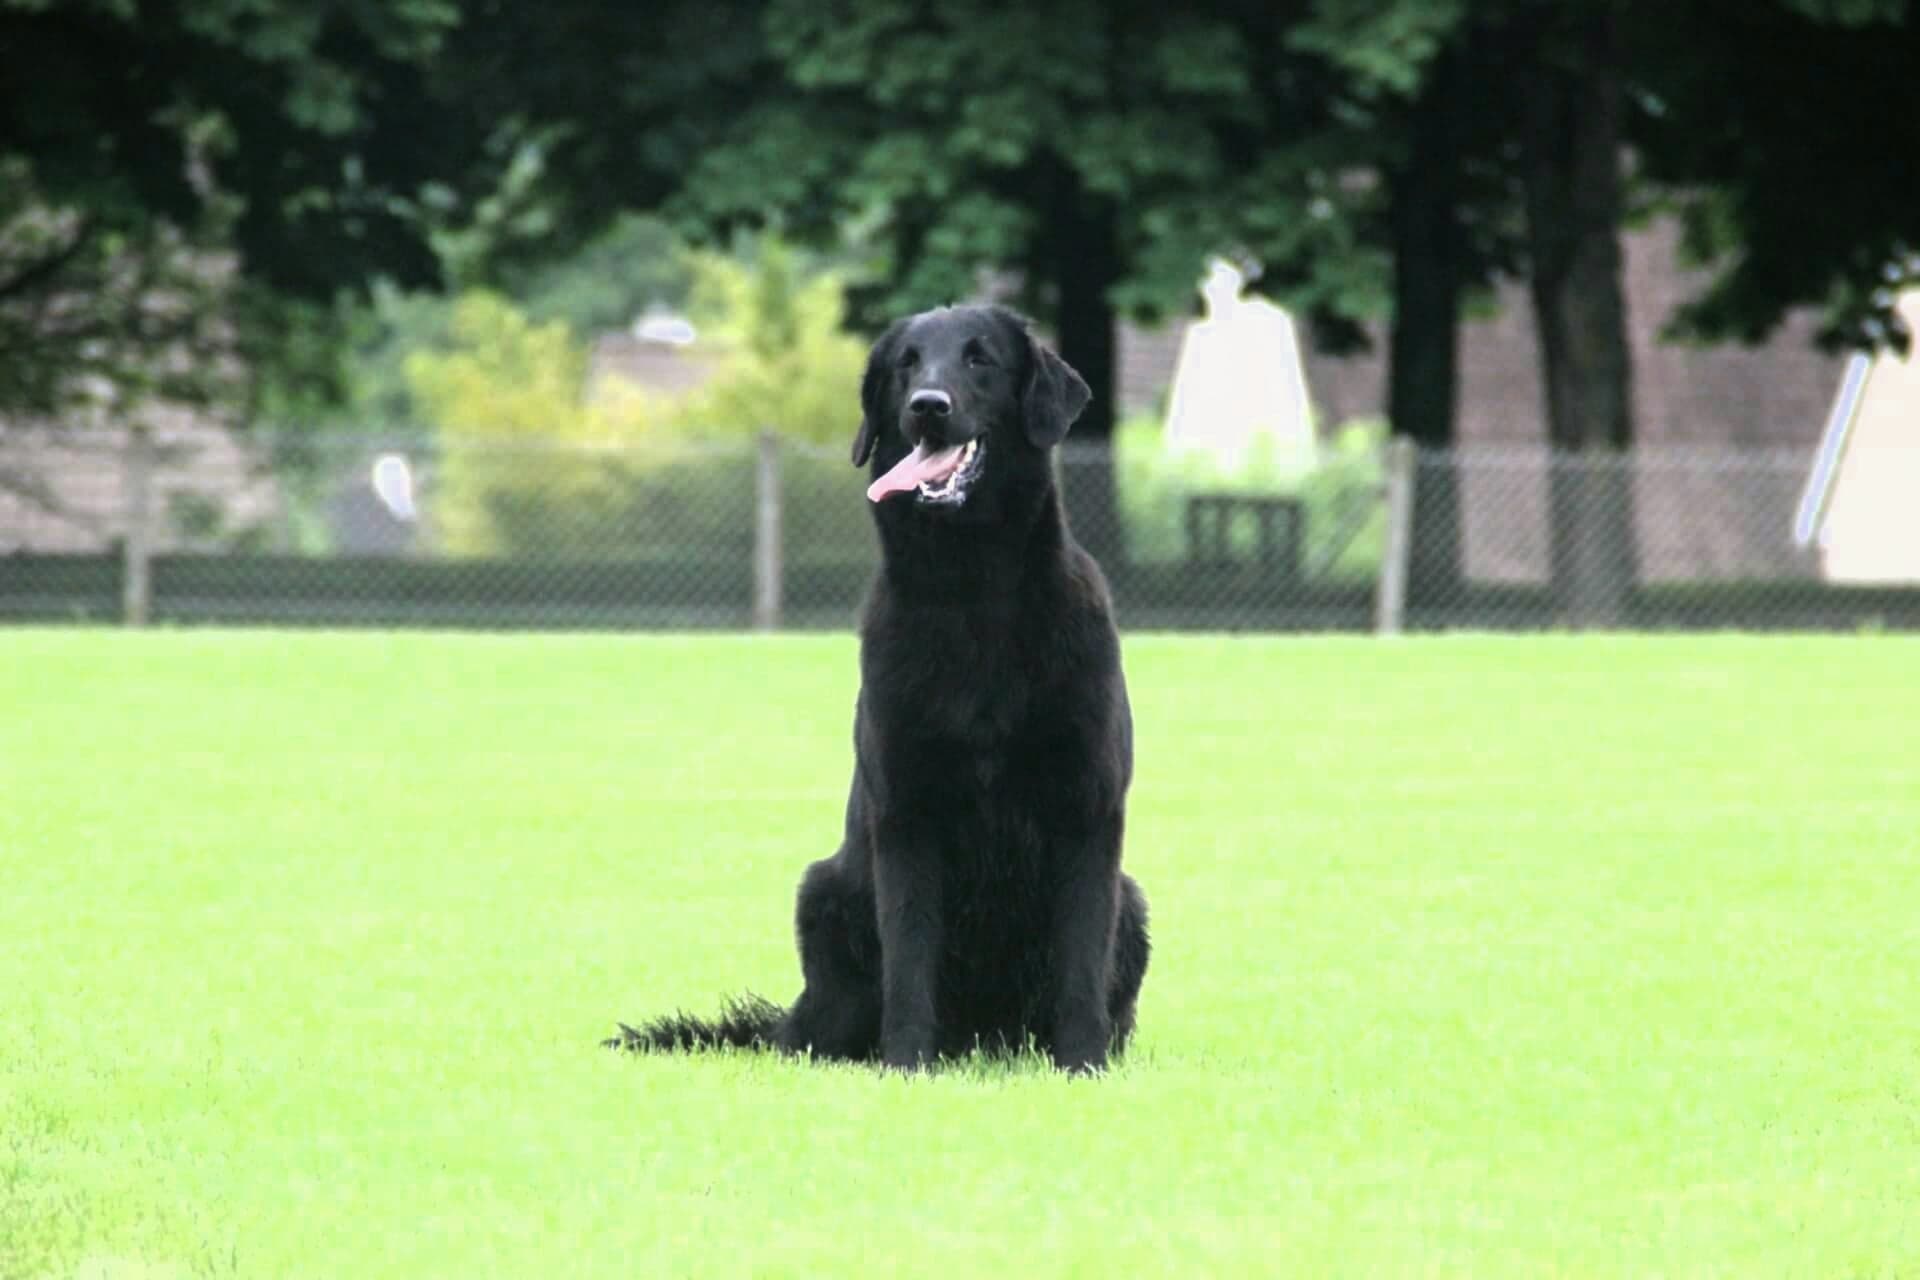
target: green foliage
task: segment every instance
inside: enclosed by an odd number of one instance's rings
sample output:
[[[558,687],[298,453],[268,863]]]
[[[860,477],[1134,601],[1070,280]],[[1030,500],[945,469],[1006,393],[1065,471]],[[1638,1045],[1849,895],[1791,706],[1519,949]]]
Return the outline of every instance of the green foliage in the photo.
[[[294,0],[184,0],[176,5],[17,3],[0,6],[0,43],[10,72],[0,82],[0,410],[68,407],[81,391],[124,415],[146,400],[239,402],[277,359],[288,361],[281,384],[266,390],[265,402],[298,403],[335,380],[314,341],[330,332],[312,316],[281,315],[303,332],[284,344],[267,295],[297,295],[325,306],[335,293],[383,272],[416,282],[434,274],[411,196],[430,175],[463,169],[469,153],[459,111],[433,98],[426,65],[461,12],[451,0],[411,0],[379,5],[313,5]]]
[[[104,369],[144,395],[139,362],[20,323],[46,293],[17,287],[50,265],[68,299],[140,278],[172,236],[228,255],[244,283],[307,299],[313,309],[262,322],[267,305],[231,303],[242,359],[288,367],[261,403],[307,416],[341,380],[326,341],[373,344],[361,319],[335,313],[335,295],[385,276],[402,292],[440,281],[510,292],[534,319],[567,319],[580,334],[625,323],[650,300],[676,304],[689,286],[657,223],[622,215],[651,208],[682,232],[722,244],[733,229],[773,227],[798,242],[847,250],[858,321],[972,294],[990,271],[1045,323],[1056,321],[1087,218],[1111,216],[1114,252],[1090,273],[1099,302],[1143,318],[1187,311],[1203,254],[1237,246],[1266,265],[1258,284],[1329,334],[1350,339],[1388,304],[1392,245],[1382,184],[1411,146],[1410,110],[1447,54],[1470,44],[1470,136],[1459,136],[1459,227],[1476,246],[1462,270],[1472,284],[1511,268],[1513,128],[1524,68],[1540,63],[1529,23],[1547,7],[1494,0],[1297,0],[1289,4],[990,6],[963,0],[766,0],[722,6],[688,0],[612,8],[585,0],[530,7],[433,0],[318,6],[293,0],[184,0],[180,4],[15,0],[0,7],[0,46],[17,74],[0,81],[0,165],[31,177],[36,224],[0,210],[0,407],[43,407]],[[1766,0],[1731,21],[1716,8],[1622,10],[1631,138],[1647,176],[1680,193],[1716,284],[1681,320],[1695,334],[1758,338],[1794,303],[1825,305],[1834,341],[1879,341],[1894,330],[1881,275],[1920,245],[1910,171],[1885,159],[1916,150],[1915,114],[1905,110],[1920,27],[1905,0]],[[390,353],[365,404],[412,417]],[[196,240],[216,207],[233,212],[217,241]],[[83,252],[63,258],[70,228],[88,228]],[[748,414],[753,394],[713,411]]]
[[[440,435],[437,537],[452,554],[625,557],[745,548],[753,517],[752,437],[773,422],[796,444],[783,452],[781,475],[797,531],[790,558],[832,563],[863,559],[872,550],[868,515],[851,496],[843,451],[864,350],[838,330],[839,286],[832,275],[805,276],[791,250],[769,242],[751,263],[707,254],[695,261],[692,308],[704,321],[701,338],[725,351],[708,386],[675,401],[614,384],[592,401],[582,396],[585,354],[562,322],[537,322],[498,294],[471,293],[455,304],[445,348],[416,351],[405,362],[412,394]],[[1330,445],[1303,457],[1259,441],[1241,466],[1226,469],[1205,455],[1168,452],[1157,419],[1124,423],[1114,442],[1120,509],[1133,559],[1160,564],[1186,556],[1185,499],[1196,491],[1286,494],[1303,501],[1309,558],[1338,549],[1335,576],[1367,576],[1378,559],[1377,495],[1382,422],[1348,422]]]
[[[1281,39],[1286,19],[1232,7],[1076,6],[1006,10],[900,0],[880,4],[773,0],[765,9],[766,55],[780,72],[743,112],[753,124],[725,134],[688,173],[673,208],[695,226],[722,227],[764,218],[770,208],[812,226],[851,228],[866,261],[868,319],[972,294],[987,268],[1019,273],[1022,304],[1046,321],[1059,303],[1059,263],[1086,250],[1071,229],[1095,202],[1116,211],[1119,260],[1100,286],[1107,301],[1144,318],[1187,310],[1204,255],[1239,242],[1270,262],[1264,284],[1308,311],[1373,315],[1385,294],[1350,286],[1352,271],[1328,252],[1358,233],[1327,235],[1322,223],[1347,216],[1348,203],[1328,200],[1352,156],[1322,145],[1336,86],[1316,51],[1297,50]],[[1406,43],[1411,37],[1389,25],[1378,39]],[[1288,233],[1303,224],[1316,227],[1311,239]]]
[[[1898,24],[1907,19],[1911,12],[1910,0],[1780,0],[1786,8],[1818,22],[1844,27]]]
[[[695,257],[690,313],[699,329],[701,343],[716,346],[722,354],[713,379],[678,406],[674,423],[686,434],[740,438],[770,429],[796,439],[824,443],[849,439],[857,419],[857,394],[866,351],[864,342],[844,331],[845,295],[841,279],[831,272],[807,273],[800,255],[777,240],[763,240],[750,261],[711,253]]]
[[[233,401],[245,387],[244,370],[235,367],[232,329],[240,294],[222,244],[237,212],[230,201],[213,203],[190,225],[166,220],[114,221],[78,204],[58,200],[41,180],[41,170],[24,157],[0,152],[0,409],[53,414],[88,408],[125,415],[155,398],[195,404]]]
[[[341,415],[348,423],[377,430],[392,426],[413,427],[431,422],[431,415],[417,402],[406,364],[415,353],[448,351],[452,344],[452,325],[457,299],[425,291],[406,292],[387,282],[377,282],[366,302],[352,304],[351,386]]]
[[[34,70],[7,80],[0,152],[31,158],[51,200],[127,230],[160,220],[191,224],[215,201],[230,195],[246,209],[233,234],[248,276],[319,297],[378,268],[418,275],[430,267],[410,199],[421,182],[460,168],[471,153],[463,121],[428,85],[428,65],[462,15],[452,0],[409,0],[383,5],[313,5],[297,0],[187,0],[173,5],[92,5],[80,18],[73,3],[0,9],[0,41],[11,67]]]
[[[453,304],[444,341],[406,354],[404,368],[410,401],[437,431],[441,453],[437,535],[453,554],[628,554],[741,541],[752,525],[751,439],[769,428],[797,441],[840,446],[850,435],[865,346],[842,330],[843,287],[832,273],[810,272],[800,255],[775,240],[764,240],[749,261],[709,252],[692,258],[690,309],[700,328],[700,349],[714,351],[710,381],[674,399],[612,379],[586,395],[587,353],[564,320],[539,321],[498,293],[471,291]]]
[[[1638,165],[1664,203],[1682,212],[1692,263],[1710,267],[1710,284],[1674,318],[1674,332],[1695,340],[1756,342],[1767,337],[1793,306],[1818,308],[1824,344],[1866,348],[1908,340],[1893,304],[1901,283],[1914,281],[1920,244],[1920,169],[1900,159],[1920,152],[1920,114],[1912,111],[1913,67],[1920,64],[1920,10],[1894,0],[1774,0],[1746,7],[1738,23],[1685,6],[1662,13],[1656,30],[1645,32],[1631,51],[1643,109],[1627,118]]]
[[[586,335],[628,328],[638,316],[654,305],[676,310],[685,307],[692,277],[683,243],[663,221],[653,215],[621,214],[606,231],[583,246],[579,251],[509,276],[504,283],[534,320],[564,319],[576,334]]]
[[[405,368],[408,358],[418,352],[446,352],[453,345],[452,324],[458,297],[427,290],[406,290],[387,280],[376,280],[365,298],[342,298],[328,311],[306,306],[306,323],[262,330],[284,333],[305,357],[304,363],[282,355],[268,367],[275,375],[271,396],[256,406],[256,417],[269,421],[325,424],[328,428],[378,431],[431,424],[435,415],[417,402]],[[658,218],[629,214],[575,253],[528,268],[502,271],[499,286],[485,290],[514,300],[512,305],[530,321],[560,321],[582,340],[603,332],[624,329],[649,305],[684,306],[690,286],[690,268],[684,246]],[[280,303],[284,312],[302,304]]]
[[[578,439],[584,435],[580,398],[585,359],[564,322],[534,323],[506,299],[486,291],[464,295],[453,307],[449,351],[415,353],[406,360],[406,372],[418,399],[432,409],[435,422],[443,431],[500,437]]]
[[[451,554],[546,553],[571,544],[582,520],[604,520],[618,488],[618,472],[576,448],[556,449],[548,446],[618,445],[635,442],[646,428],[647,408],[638,393],[625,393],[612,402],[588,403],[583,397],[586,356],[563,321],[534,322],[505,298],[480,290],[461,297],[453,306],[447,350],[417,350],[406,357],[405,371],[414,399],[437,429],[440,448],[439,491],[434,507],[440,544]]]
[[[430,184],[420,193],[428,240],[446,281],[455,289],[487,287],[502,265],[518,261],[530,245],[551,239],[555,230],[555,210],[545,188],[545,150],[543,137],[500,132],[488,137],[486,148],[493,162],[486,187],[467,196],[443,183]]]
[[[1294,48],[1316,54],[1345,72],[1351,92],[1362,101],[1381,96],[1411,97],[1419,89],[1434,58],[1455,33],[1470,10],[1470,0],[1412,0],[1383,4],[1367,0],[1315,0],[1312,15],[1292,29],[1287,42]]]

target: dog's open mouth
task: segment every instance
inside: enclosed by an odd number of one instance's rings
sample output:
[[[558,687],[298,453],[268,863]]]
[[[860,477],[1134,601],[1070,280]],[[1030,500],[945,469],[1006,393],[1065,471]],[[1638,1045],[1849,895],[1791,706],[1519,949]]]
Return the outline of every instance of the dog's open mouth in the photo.
[[[965,500],[968,487],[979,472],[984,456],[984,438],[977,438],[964,445],[934,451],[924,441],[899,463],[872,483],[867,492],[870,501],[878,502],[893,494],[911,492],[922,502],[937,504],[957,504]]]

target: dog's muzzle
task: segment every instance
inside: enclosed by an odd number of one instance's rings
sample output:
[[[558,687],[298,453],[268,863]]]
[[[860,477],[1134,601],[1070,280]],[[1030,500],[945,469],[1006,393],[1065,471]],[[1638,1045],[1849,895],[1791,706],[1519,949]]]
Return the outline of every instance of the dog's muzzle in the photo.
[[[961,445],[941,447],[924,439],[903,459],[871,484],[867,492],[870,501],[879,502],[894,494],[913,493],[922,502],[938,504],[957,504],[965,501],[967,489],[980,470],[986,452],[985,437],[980,435]]]

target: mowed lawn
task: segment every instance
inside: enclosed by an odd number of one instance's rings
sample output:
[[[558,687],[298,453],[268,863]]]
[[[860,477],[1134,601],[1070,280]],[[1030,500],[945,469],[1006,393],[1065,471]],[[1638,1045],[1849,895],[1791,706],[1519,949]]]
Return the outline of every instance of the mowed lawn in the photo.
[[[747,1057],[632,1059],[596,1047],[615,1022],[752,988],[784,1001],[798,989],[789,908],[803,865],[834,847],[849,769],[855,648],[849,638],[526,637],[0,631],[0,1276],[477,1276],[1888,1275],[1920,1273],[1920,643],[1898,638],[1438,638],[1398,641],[1132,637],[1127,642],[1140,748],[1126,859],[1151,896],[1156,946],[1135,1054],[1103,1080],[1071,1081],[1026,1064],[973,1064],[915,1080]]]

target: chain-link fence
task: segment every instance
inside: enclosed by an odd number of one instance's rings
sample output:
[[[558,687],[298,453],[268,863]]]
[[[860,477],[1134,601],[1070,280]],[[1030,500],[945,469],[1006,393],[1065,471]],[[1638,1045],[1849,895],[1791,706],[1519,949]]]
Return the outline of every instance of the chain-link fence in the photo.
[[[452,438],[182,430],[136,433],[0,430],[0,619],[575,628],[843,628],[851,625],[878,558],[861,477],[841,450],[780,439],[619,447]],[[1134,629],[1366,630],[1575,627],[1788,629],[1920,625],[1920,527],[1899,503],[1875,520],[1869,488],[1838,489],[1815,473],[1812,451],[1666,450],[1599,456],[1511,448],[1318,450],[1231,480],[1159,450],[1071,445],[1060,453],[1058,474],[1076,536],[1099,557],[1112,583],[1122,625]]]
[[[1540,448],[1480,448],[1420,454],[1412,465],[1405,620],[1414,627],[1500,629],[1570,628],[1788,630],[1920,627],[1920,510],[1852,484],[1839,489],[1817,470],[1814,449],[1652,448],[1625,453],[1567,454]],[[1855,469],[1905,471],[1920,480],[1920,450],[1856,451]]]

